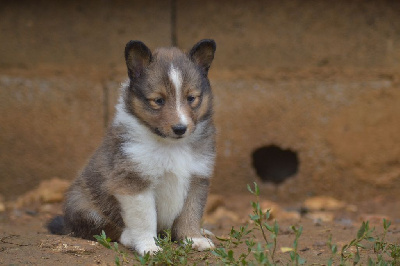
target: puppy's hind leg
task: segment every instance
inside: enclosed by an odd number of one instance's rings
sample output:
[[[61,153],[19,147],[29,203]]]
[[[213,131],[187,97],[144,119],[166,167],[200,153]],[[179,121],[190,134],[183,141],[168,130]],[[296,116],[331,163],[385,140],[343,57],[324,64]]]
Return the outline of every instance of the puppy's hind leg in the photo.
[[[142,255],[147,252],[154,253],[161,249],[155,244],[154,238],[157,237],[157,217],[155,201],[153,191],[149,189],[150,190],[143,191],[135,195],[115,195],[121,206],[122,217],[126,227],[124,228],[119,241],[124,245],[132,248]]]

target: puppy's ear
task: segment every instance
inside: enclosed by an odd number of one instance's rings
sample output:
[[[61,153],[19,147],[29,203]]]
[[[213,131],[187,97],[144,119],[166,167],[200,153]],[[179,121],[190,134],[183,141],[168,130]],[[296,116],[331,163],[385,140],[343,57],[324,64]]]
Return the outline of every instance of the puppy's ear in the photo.
[[[144,70],[150,63],[152,59],[152,54],[150,50],[143,42],[139,41],[130,41],[126,44],[125,51],[125,58],[128,71],[128,75],[131,80],[133,80],[139,77],[143,74]]]
[[[202,68],[205,72],[207,74],[212,62],[214,58],[214,54],[216,49],[216,44],[214,40],[210,39],[204,39],[195,44],[189,53],[189,56],[191,60]]]

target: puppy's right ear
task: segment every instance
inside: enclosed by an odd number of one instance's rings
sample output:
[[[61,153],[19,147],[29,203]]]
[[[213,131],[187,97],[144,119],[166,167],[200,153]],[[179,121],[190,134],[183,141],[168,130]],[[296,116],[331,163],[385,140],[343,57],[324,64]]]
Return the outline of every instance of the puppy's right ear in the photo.
[[[143,74],[144,70],[150,63],[152,59],[152,54],[150,50],[143,42],[139,41],[130,41],[126,44],[125,51],[125,58],[128,71],[128,75],[131,80],[137,79],[139,77]]]

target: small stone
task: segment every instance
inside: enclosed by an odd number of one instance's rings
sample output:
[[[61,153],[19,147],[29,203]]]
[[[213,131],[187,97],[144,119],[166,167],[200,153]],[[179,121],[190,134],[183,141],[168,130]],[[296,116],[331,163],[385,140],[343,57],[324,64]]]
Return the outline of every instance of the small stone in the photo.
[[[301,216],[299,212],[295,211],[287,211],[282,208],[276,203],[271,201],[265,200],[261,202],[260,206],[262,210],[264,213],[268,210],[270,210],[270,219],[283,220],[300,220]]]
[[[317,197],[312,197],[305,200],[304,204],[303,204],[306,209],[310,211],[323,211],[321,210],[329,211],[333,211],[342,209],[346,207],[346,203],[342,201],[340,201],[331,197],[319,196],[315,196]]]
[[[205,207],[205,212],[206,214],[210,214],[216,210],[218,208],[225,205],[224,200],[224,199],[222,196],[214,194],[210,194],[207,199],[207,203]]]
[[[64,198],[64,195],[70,184],[70,181],[62,180],[58,178],[52,178],[54,179],[42,181],[39,186],[35,189],[26,193],[17,199],[14,205],[15,208],[20,208],[34,204],[37,204],[61,202]]]
[[[261,210],[265,213],[269,210],[271,215],[270,218],[276,218],[276,214],[282,211],[281,207],[276,203],[268,200],[264,200],[260,202],[260,206]]]
[[[387,215],[373,214],[362,214],[359,216],[359,220],[362,221],[368,221],[372,224],[383,224],[383,219],[390,220],[390,217],[386,216]]]
[[[358,211],[358,207],[355,205],[350,204],[345,207],[346,211],[351,212],[356,212]]]
[[[353,220],[348,218],[340,218],[342,219],[337,219],[335,222],[346,227],[350,227],[353,226]]]
[[[55,211],[55,209],[54,204],[50,204],[46,203],[48,204],[42,204],[39,208],[39,212],[46,213],[54,213]]]
[[[332,212],[328,212],[324,211],[325,212],[316,212],[308,213],[305,217],[314,221],[316,225],[322,225],[319,223],[324,222],[330,222],[334,220],[334,215]]]
[[[301,216],[299,212],[293,211],[288,211],[282,210],[281,212],[277,212],[276,215],[276,219],[279,220],[297,220],[297,221],[301,219]]]
[[[317,241],[313,243],[313,247],[320,248],[320,247],[324,247],[328,244],[326,242],[322,241]]]
[[[6,209],[4,198],[0,193],[0,212],[4,212]]]
[[[222,206],[220,207],[218,207],[213,213],[209,214],[206,213],[204,216],[204,222],[206,223],[215,224],[220,222],[223,220],[228,220],[231,222],[237,222],[241,219],[240,218],[235,212],[229,210]]]

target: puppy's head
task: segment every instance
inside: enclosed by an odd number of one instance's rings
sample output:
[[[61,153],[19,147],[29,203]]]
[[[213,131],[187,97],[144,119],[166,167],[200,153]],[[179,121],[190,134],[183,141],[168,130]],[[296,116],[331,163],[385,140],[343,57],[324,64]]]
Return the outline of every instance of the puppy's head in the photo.
[[[125,56],[130,82],[129,87],[124,99],[127,111],[136,117],[154,133],[164,138],[180,139],[189,136],[195,129],[199,122],[210,118],[212,111],[212,99],[211,90],[207,75],[214,56],[216,45],[213,40],[201,40],[186,54],[176,48],[162,48],[155,50],[153,54],[146,45],[139,41],[131,41],[127,43],[125,50]]]

